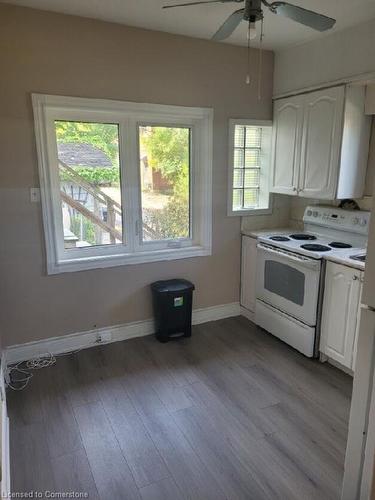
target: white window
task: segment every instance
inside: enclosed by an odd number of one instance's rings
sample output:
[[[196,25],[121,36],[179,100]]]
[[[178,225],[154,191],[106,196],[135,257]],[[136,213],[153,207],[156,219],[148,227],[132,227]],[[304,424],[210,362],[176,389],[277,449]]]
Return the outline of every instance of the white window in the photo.
[[[211,254],[211,215],[212,111],[208,109],[131,103],[104,100],[38,95],[33,95],[33,102],[47,253],[47,270],[52,273],[207,255]]]
[[[270,176],[271,143],[272,129],[272,122],[266,121],[236,120],[230,120],[229,125],[229,171],[228,194],[228,215],[251,215],[271,213]]]

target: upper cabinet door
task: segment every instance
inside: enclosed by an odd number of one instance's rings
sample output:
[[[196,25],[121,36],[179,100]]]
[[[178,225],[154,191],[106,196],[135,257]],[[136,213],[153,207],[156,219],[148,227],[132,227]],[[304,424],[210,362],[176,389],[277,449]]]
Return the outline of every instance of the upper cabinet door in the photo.
[[[311,93],[305,95],[304,116],[300,170],[299,189],[298,196],[322,199],[334,199],[336,194],[338,178],[343,126],[344,96],[345,92],[344,87],[336,87]]]
[[[296,96],[276,101],[274,105],[274,121],[272,151],[272,160],[273,168],[271,192],[292,195],[297,195],[300,156],[301,154],[301,144],[303,120],[303,114],[304,96]]]

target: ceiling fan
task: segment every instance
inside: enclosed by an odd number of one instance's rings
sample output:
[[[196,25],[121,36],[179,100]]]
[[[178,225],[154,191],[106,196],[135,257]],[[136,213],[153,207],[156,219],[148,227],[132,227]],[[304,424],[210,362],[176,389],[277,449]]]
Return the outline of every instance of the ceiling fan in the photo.
[[[269,9],[272,13],[286,17],[318,31],[325,31],[332,28],[337,20],[304,8],[282,1],[275,1],[270,3],[266,0],[202,0],[188,3],[169,5],[164,5],[164,9],[211,3],[241,3],[245,1],[244,8],[239,9],[232,13],[213,36],[212,39],[218,41],[228,38],[235,30],[242,20],[244,20],[253,26],[255,22],[263,20],[263,15],[262,4]]]

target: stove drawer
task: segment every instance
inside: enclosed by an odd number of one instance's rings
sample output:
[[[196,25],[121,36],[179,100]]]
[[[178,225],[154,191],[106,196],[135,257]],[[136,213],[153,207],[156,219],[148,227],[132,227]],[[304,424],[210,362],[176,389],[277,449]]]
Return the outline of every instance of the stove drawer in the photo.
[[[256,301],[255,316],[255,323],[267,331],[293,347],[308,357],[314,357],[315,333],[315,328],[308,326],[297,320],[266,304],[259,300]]]

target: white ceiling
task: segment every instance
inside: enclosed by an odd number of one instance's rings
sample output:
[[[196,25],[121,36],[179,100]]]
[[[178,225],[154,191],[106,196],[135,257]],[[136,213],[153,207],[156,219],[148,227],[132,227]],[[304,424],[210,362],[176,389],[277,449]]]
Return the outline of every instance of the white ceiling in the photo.
[[[232,12],[241,7],[237,3],[191,6],[185,8],[162,10],[162,5],[176,3],[180,3],[180,0],[4,0],[8,3],[86,17],[105,20],[132,26],[201,38],[209,38]],[[375,17],[375,0],[291,0],[291,3],[322,13],[337,19],[335,28],[323,34],[289,20],[265,11],[265,31],[264,44],[266,48],[277,50],[293,45],[324,36],[329,33],[362,23]],[[244,21],[226,42],[241,45],[246,45],[246,24]]]

